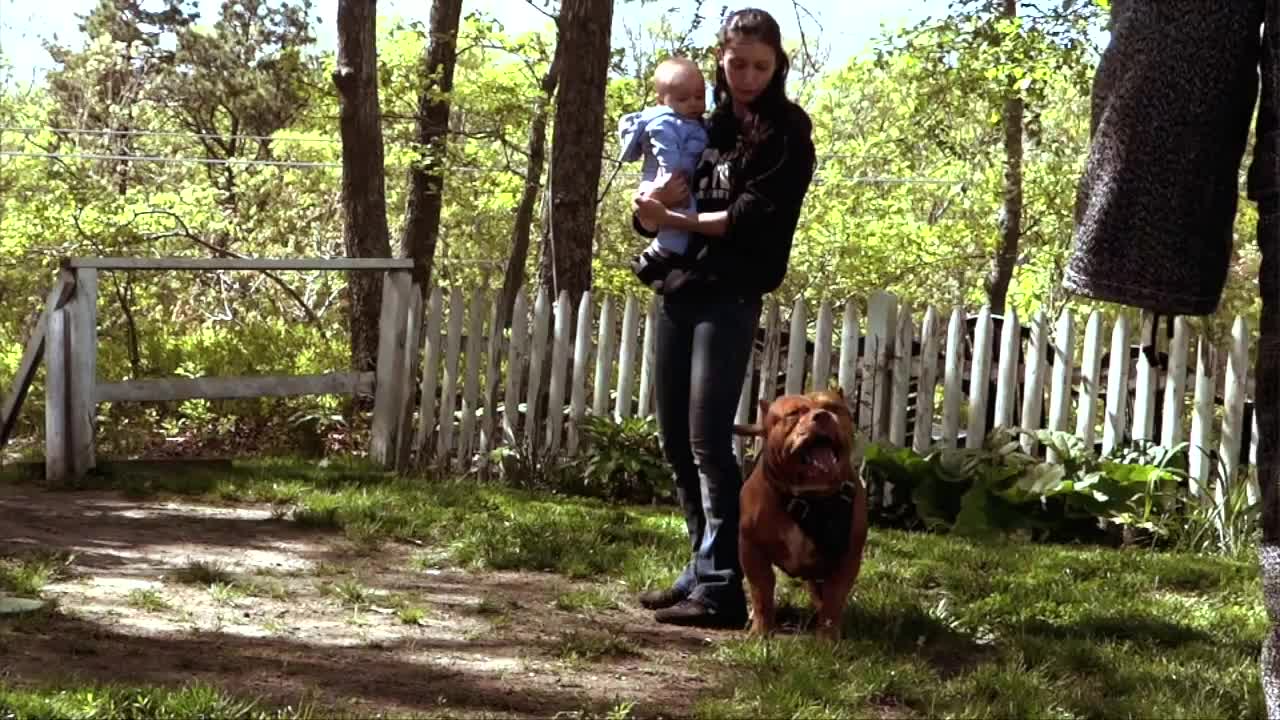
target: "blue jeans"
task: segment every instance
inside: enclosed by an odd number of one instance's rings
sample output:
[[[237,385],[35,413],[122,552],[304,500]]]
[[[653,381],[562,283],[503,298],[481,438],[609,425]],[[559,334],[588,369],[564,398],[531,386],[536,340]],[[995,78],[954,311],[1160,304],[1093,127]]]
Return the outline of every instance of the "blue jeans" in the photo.
[[[715,297],[700,295],[662,298],[657,323],[656,372],[656,406],[663,450],[673,469],[678,499],[685,517],[691,545],[691,558],[674,586],[710,607],[731,612],[746,609],[738,551],[739,494],[742,484],[741,470],[733,451],[733,425],[761,308],[761,298]]]

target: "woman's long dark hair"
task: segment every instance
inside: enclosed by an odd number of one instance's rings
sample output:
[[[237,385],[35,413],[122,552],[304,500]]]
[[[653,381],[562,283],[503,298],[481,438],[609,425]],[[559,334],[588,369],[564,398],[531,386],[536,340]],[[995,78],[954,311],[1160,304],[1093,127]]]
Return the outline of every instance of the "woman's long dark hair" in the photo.
[[[739,150],[748,158],[757,143],[776,127],[782,113],[789,104],[785,89],[791,61],[783,48],[780,26],[767,11],[755,8],[745,8],[726,15],[717,36],[719,48],[722,52],[733,40],[751,39],[770,47],[775,53],[775,70],[770,82],[749,108],[754,118],[750,126],[741,127],[734,114],[733,101],[725,71],[719,62],[716,66],[714,90],[715,108],[709,120],[712,143],[717,145],[716,139],[724,133],[741,134],[743,143]]]

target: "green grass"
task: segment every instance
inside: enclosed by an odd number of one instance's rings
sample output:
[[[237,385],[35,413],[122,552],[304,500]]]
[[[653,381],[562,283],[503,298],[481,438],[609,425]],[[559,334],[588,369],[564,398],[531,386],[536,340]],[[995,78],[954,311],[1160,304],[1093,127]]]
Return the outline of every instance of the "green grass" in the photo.
[[[1050,717],[1075,718],[1182,717],[1262,717],[1257,659],[1265,626],[1256,562],[1167,553],[976,541],[874,529],[854,598],[844,617],[844,642],[832,648],[814,640],[809,630],[763,642],[732,634],[718,640],[707,668],[712,683],[695,710],[700,717]],[[683,519],[668,509],[615,507],[601,502],[517,491],[469,480],[398,479],[353,463],[323,468],[278,460],[236,466],[231,473],[202,479],[151,478],[146,486],[154,491],[289,505],[292,522],[351,533],[354,541],[414,540],[430,548],[413,565],[459,564],[476,568],[549,571],[604,584],[622,582],[629,593],[673,580],[687,553]],[[555,655],[578,663],[629,653],[626,643],[610,636],[578,633],[558,638]],[[344,605],[370,603],[369,591],[336,565],[325,583]],[[604,590],[561,594],[555,605],[570,611],[604,610],[614,599]],[[809,599],[798,584],[782,581],[779,600],[795,616],[806,617]],[[475,611],[500,616],[506,609],[491,601]]]
[[[66,576],[71,557],[57,553],[38,552],[18,556],[0,557],[0,590],[19,597],[39,598],[44,587],[49,584]]]
[[[682,538],[683,520],[667,510],[650,508],[621,508],[602,502],[518,491],[472,480],[439,480],[396,477],[358,461],[337,461],[323,468],[305,461],[278,459],[233,464],[230,470],[184,467],[182,474],[166,474],[151,468],[132,470],[118,465],[108,474],[84,479],[82,487],[125,489],[137,495],[184,495],[208,501],[250,501],[292,506],[288,520],[307,528],[341,530],[355,543],[368,547],[382,540],[414,540],[442,548],[450,561],[464,566],[505,570],[543,570],[583,579],[607,575],[623,578],[637,590],[671,581],[688,547]],[[204,578],[192,567],[185,582],[204,585],[235,580],[223,568],[211,568]]]
[[[589,589],[585,590],[569,591],[559,595],[554,603],[557,609],[571,612],[588,611],[613,610],[619,608],[619,603],[611,593],[597,589]]]
[[[210,587],[217,585],[231,585],[237,580],[236,574],[221,563],[199,560],[193,560],[174,570],[169,572],[167,576],[169,580],[182,584]]]
[[[1106,718],[1149,717],[1263,717],[1257,662],[1265,622],[1256,567],[1250,563],[1183,555],[1008,543],[992,544],[889,531],[874,531],[855,597],[844,617],[844,642],[829,648],[808,635],[780,635],[767,642],[744,638],[721,645],[716,657],[735,679],[734,688],[699,704],[699,717],[845,717],[893,710],[895,716],[979,718],[1014,717]],[[803,613],[808,608],[805,594],[788,584],[781,596]]]
[[[613,631],[582,631],[574,630],[561,634],[556,640],[553,647],[553,654],[563,661],[574,663],[586,663],[617,658],[637,657],[641,654],[623,637]]]
[[[55,687],[34,689],[14,687],[0,681],[0,718],[12,718],[16,720],[127,718],[138,720],[205,717],[238,720],[256,720],[279,719],[301,720],[318,716],[311,707],[266,709],[255,702],[236,699],[210,687],[198,685],[175,690],[155,687],[96,686],[86,685],[72,689]]]
[[[127,604],[133,608],[150,612],[162,612],[171,608],[171,604],[160,591],[152,588],[136,589],[130,592],[127,597]]]

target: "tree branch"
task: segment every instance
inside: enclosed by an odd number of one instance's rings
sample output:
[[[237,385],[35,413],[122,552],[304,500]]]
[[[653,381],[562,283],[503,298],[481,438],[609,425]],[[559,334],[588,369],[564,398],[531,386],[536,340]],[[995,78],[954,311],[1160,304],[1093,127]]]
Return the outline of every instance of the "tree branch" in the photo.
[[[170,211],[156,209],[136,213],[131,223],[141,217],[149,215],[158,215],[170,218],[177,224],[179,229],[168,233],[161,233],[149,236],[152,240],[170,237],[183,237],[211,251],[216,255],[238,259],[246,259],[246,256],[227,249],[221,248],[201,238],[192,232],[181,217]],[[302,296],[272,271],[262,270],[260,272],[270,279],[296,301],[310,321],[318,328],[322,338],[326,336],[322,319],[313,311]]]

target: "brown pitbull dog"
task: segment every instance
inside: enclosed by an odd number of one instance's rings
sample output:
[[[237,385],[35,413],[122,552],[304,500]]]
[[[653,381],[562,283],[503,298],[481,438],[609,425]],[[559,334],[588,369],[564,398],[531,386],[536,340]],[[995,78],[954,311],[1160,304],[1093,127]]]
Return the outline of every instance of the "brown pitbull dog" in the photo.
[[[771,404],[761,401],[759,426],[738,426],[738,433],[764,436],[764,447],[740,494],[739,559],[750,590],[753,617],[751,634],[769,634],[775,627],[775,565],[792,577],[807,580],[817,615],[819,636],[838,641],[843,610],[860,568],[867,532],[867,505],[865,489],[860,481],[853,421],[841,391],[835,390],[780,397]]]

